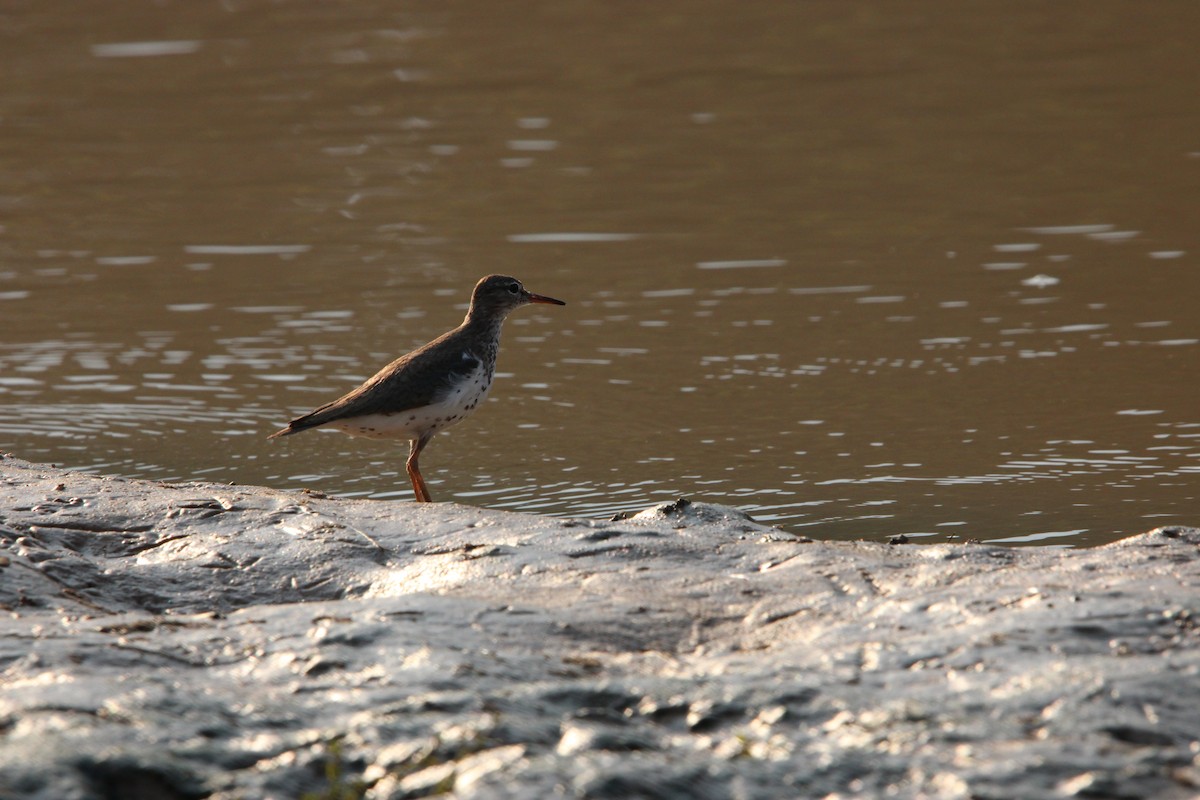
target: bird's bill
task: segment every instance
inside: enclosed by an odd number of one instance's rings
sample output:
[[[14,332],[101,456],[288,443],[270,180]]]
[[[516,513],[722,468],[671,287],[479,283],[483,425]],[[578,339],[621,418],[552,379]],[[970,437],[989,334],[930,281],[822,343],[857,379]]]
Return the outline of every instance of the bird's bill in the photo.
[[[526,292],[527,300],[532,303],[550,304],[559,305],[567,305],[564,301],[545,296],[540,295],[530,292]]]

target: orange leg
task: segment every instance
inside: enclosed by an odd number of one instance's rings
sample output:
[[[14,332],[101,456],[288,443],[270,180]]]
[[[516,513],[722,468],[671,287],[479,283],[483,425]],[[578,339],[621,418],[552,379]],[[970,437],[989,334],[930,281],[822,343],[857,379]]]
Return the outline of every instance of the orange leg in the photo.
[[[416,502],[433,502],[419,469],[418,460],[420,454],[431,437],[423,436],[410,441],[410,453],[406,463],[406,470],[413,487]]]

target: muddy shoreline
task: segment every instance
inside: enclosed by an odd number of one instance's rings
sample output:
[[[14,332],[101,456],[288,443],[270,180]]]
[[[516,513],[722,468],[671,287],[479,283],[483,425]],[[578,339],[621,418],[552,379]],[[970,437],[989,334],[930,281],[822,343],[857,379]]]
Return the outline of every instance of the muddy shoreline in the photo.
[[[659,506],[622,521],[564,520],[454,505],[335,499],[250,486],[163,484],[82,474],[5,456],[0,465],[0,798],[288,798],[361,788],[367,798],[454,797],[718,798],[833,797],[1193,797],[1200,787],[1200,727],[1194,707],[1200,692],[1200,530],[1171,526],[1087,550],[808,541],[757,523],[734,509],[695,502]]]

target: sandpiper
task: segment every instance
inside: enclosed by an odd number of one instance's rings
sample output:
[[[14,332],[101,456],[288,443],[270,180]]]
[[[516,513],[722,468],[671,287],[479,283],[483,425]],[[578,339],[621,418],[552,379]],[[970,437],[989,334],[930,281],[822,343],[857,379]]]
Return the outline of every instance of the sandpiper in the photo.
[[[432,502],[418,465],[418,456],[436,433],[463,420],[485,400],[493,379],[502,324],[510,312],[529,303],[565,305],[563,301],[531,293],[516,278],[489,274],[475,285],[466,318],[458,327],[387,365],[363,384],[338,399],[297,418],[268,438],[286,436],[313,428],[324,427],[365,438],[409,440],[410,446],[406,467],[417,502]]]

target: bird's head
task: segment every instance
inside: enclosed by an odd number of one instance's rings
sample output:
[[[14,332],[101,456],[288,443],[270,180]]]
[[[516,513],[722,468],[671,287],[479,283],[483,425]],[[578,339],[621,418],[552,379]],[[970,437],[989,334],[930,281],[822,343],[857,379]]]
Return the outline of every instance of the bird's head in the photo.
[[[563,301],[529,292],[520,281],[512,277],[500,275],[490,275],[481,279],[476,285],[473,291],[468,319],[475,317],[498,318],[502,319],[511,311],[521,306],[532,303],[566,305]]]

